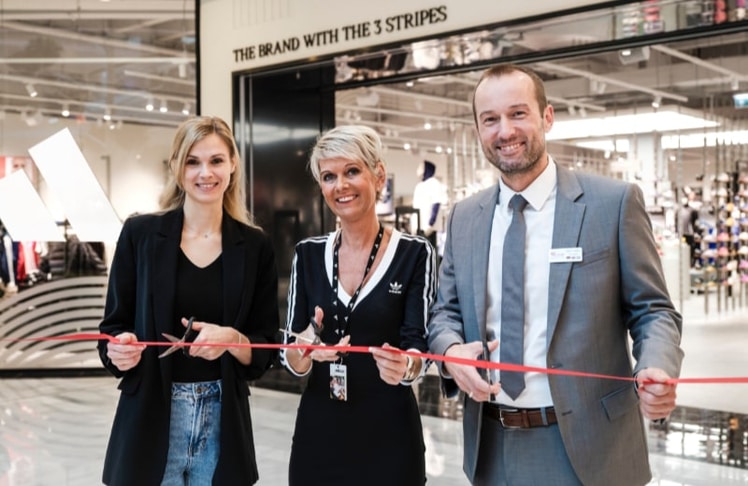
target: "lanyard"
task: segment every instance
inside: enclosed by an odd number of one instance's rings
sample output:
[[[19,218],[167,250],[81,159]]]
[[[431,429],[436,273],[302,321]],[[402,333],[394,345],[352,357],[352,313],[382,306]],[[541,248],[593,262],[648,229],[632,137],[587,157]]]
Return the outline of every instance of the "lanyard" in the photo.
[[[384,228],[380,222],[378,233],[373,244],[361,282],[351,297],[345,312],[344,318],[340,320],[340,310],[338,305],[339,267],[339,252],[342,236],[342,229],[335,242],[333,256],[332,283],[333,289],[333,305],[335,308],[335,315],[338,325],[338,334],[343,336],[349,333],[348,318],[350,315],[368,275],[376,258],[384,233]],[[345,329],[341,328],[343,320],[345,323]]]

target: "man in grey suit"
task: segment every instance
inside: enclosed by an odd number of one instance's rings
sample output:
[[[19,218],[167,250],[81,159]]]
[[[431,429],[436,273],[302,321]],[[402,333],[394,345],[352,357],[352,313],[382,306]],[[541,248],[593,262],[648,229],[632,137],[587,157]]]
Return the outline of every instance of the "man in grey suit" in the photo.
[[[429,324],[430,351],[449,357],[500,361],[502,307],[523,310],[524,336],[521,355],[524,365],[621,377],[636,377],[636,386],[629,381],[532,372],[524,374],[524,389],[517,395],[501,388],[501,372],[447,362],[441,366],[443,391],[449,396],[464,391],[464,471],[474,485],[644,485],[651,479],[643,416],[653,420],[667,417],[675,406],[676,385],[668,380],[679,375],[683,354],[680,345],[682,322],[669,297],[641,191],[637,186],[612,179],[569,171],[556,165],[546,150],[545,134],[553,127],[554,109],[547,102],[542,80],[533,72],[520,66],[499,65],[485,71],[475,88],[473,106],[477,129],[486,158],[502,173],[498,184],[454,205],[449,218],[445,251],[440,271],[439,293]],[[505,235],[513,217],[507,202],[520,193],[528,203],[523,212],[526,228],[523,298],[502,303],[502,264]]]

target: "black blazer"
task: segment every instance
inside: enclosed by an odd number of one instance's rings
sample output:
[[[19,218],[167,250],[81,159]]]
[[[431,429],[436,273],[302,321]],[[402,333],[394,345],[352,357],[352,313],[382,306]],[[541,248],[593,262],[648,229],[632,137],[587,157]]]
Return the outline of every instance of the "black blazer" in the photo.
[[[117,245],[110,274],[104,318],[99,327],[101,332],[114,336],[126,331],[134,332],[140,341],[162,341],[161,332],[171,332],[172,327],[177,261],[183,223],[182,209],[159,214],[138,215],[125,221]],[[141,362],[133,369],[122,373],[106,357],[106,341],[99,341],[98,348],[103,364],[114,376],[122,378],[119,385],[121,392],[104,463],[103,482],[109,485],[159,485],[164,471],[168,449],[172,370],[170,360],[158,360],[161,347],[150,347],[143,351]],[[247,336],[252,343],[273,343],[279,326],[277,291],[278,277],[274,253],[269,240],[261,230],[244,225],[224,213],[222,228],[222,253],[225,325],[231,325]],[[273,364],[276,350],[253,349],[251,365],[243,366],[228,352],[220,358],[223,384],[221,426],[221,452],[213,481],[215,485],[252,484],[258,480],[248,399],[248,381],[259,377]]]

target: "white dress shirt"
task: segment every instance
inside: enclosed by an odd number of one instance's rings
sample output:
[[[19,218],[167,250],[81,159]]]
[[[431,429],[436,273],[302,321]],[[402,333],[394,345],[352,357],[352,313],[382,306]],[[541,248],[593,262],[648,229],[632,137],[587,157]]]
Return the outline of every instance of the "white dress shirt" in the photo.
[[[524,307],[525,322],[524,353],[524,365],[545,368],[548,342],[547,323],[550,266],[549,253],[552,246],[557,178],[555,163],[550,159],[548,166],[530,186],[520,193],[529,202],[524,212],[527,231],[526,235]],[[493,217],[487,279],[487,311],[486,320],[488,341],[499,338],[501,333],[502,257],[504,238],[512,218],[512,212],[508,207],[509,200],[516,194],[500,180],[499,200]],[[514,401],[502,390],[496,398],[497,403],[514,407],[529,408],[549,406],[553,405],[547,374],[534,372],[525,374],[526,388]],[[491,355],[491,361],[500,362],[500,349],[496,349]],[[494,371],[493,381],[500,381],[500,371]]]

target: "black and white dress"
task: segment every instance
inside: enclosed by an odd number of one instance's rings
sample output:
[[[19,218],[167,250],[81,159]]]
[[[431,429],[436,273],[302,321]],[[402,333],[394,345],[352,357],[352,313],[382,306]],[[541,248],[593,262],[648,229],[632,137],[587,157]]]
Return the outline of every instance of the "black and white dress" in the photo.
[[[424,441],[417,402],[410,386],[387,384],[381,379],[373,357],[367,353],[349,353],[342,361],[347,367],[347,394],[345,402],[331,399],[330,363],[313,362],[306,388],[302,395],[297,415],[289,469],[290,485],[416,485],[425,483]],[[394,230],[383,257],[360,292],[346,324],[338,325],[336,310],[343,316],[351,298],[341,286],[334,298],[332,284],[333,250],[337,233],[307,239],[296,245],[289,288],[287,331],[302,332],[308,325],[317,305],[324,310],[322,341],[331,344],[337,343],[344,334],[350,334],[351,346],[380,346],[385,343],[404,349],[427,350],[426,327],[428,312],[436,293],[436,259],[434,249],[424,238],[405,234]],[[294,373],[282,352],[282,360],[290,372]],[[294,342],[293,337],[286,337],[287,342]]]

